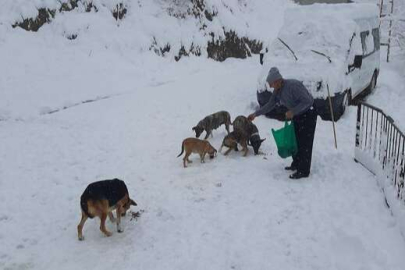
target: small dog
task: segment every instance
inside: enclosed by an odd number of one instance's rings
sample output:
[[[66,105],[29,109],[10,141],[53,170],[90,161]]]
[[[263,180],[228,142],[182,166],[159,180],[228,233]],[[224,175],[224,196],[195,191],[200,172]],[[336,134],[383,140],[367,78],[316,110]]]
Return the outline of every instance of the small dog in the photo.
[[[219,152],[221,152],[224,145],[225,146],[229,148],[224,154],[224,155],[228,155],[233,148],[235,151],[239,151],[237,146],[238,142],[242,147],[243,152],[244,150],[244,155],[242,156],[247,156],[248,150],[247,143],[249,139],[248,139],[247,135],[242,132],[238,130],[234,131],[224,137],[222,144],[219,150]]]
[[[82,213],[82,217],[78,227],[78,240],[84,240],[82,230],[87,218],[93,218],[97,216],[101,219],[100,229],[106,236],[110,236],[113,234],[105,228],[105,223],[107,215],[113,223],[115,220],[112,211],[116,209],[117,223],[117,230],[120,234],[123,231],[120,225],[121,220],[121,216],[125,216],[126,212],[130,207],[132,205],[137,206],[136,202],[130,199],[127,187],[123,180],[115,179],[109,180],[103,180],[89,184],[83,193],[80,202]]]
[[[185,155],[183,159],[183,165],[185,169],[187,167],[186,162],[191,163],[193,162],[189,160],[189,156],[193,153],[197,153],[200,155],[201,163],[205,163],[204,159],[207,152],[212,160],[216,155],[217,151],[208,141],[194,138],[188,138],[184,140],[183,139],[181,153],[176,157],[180,157],[185,151]]]
[[[221,111],[207,116],[202,120],[194,127],[192,129],[196,134],[196,138],[199,138],[201,134],[205,129],[206,133],[205,139],[207,139],[210,134],[212,135],[212,130],[217,128],[223,124],[225,124],[225,127],[229,135],[230,131],[229,130],[229,125],[231,125],[231,119],[230,114],[226,111]]]
[[[253,147],[255,155],[259,154],[259,149],[262,143],[265,139],[261,139],[258,130],[256,126],[244,116],[239,116],[237,117],[236,117],[233,123],[234,130],[238,130],[242,133],[247,134],[249,140],[247,145],[251,145]]]

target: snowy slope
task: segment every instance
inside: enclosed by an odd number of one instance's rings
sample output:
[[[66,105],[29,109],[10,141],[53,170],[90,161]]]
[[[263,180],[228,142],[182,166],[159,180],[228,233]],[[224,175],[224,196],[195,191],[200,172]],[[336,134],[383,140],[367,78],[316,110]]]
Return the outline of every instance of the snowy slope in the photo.
[[[233,119],[238,115],[252,112],[255,102],[256,79],[261,68],[256,57],[246,60],[229,59],[223,63],[192,57],[176,62],[170,58],[162,58],[141,48],[146,35],[132,35],[136,22],[116,27],[109,17],[90,13],[87,18],[74,13],[62,17],[34,34],[0,24],[0,87],[0,269],[203,269],[383,269],[402,270],[405,243],[396,220],[385,206],[384,197],[372,175],[353,161],[355,122],[355,108],[350,108],[337,125],[339,150],[334,150],[331,123],[318,120],[311,178],[301,181],[291,181],[283,168],[291,160],[280,160],[269,129],[282,127],[282,123],[264,118],[254,120],[262,136],[267,138],[262,149],[265,155],[243,157],[234,151],[227,157],[220,155],[202,165],[194,154],[189,168],[183,169],[181,158],[177,158],[182,140],[193,135],[191,128],[206,115],[224,109],[230,112]],[[78,242],[76,228],[80,218],[79,197],[89,182],[115,177],[125,179],[131,195],[139,205],[133,211],[145,210],[137,221],[127,217],[123,220],[124,233],[119,235],[109,221],[106,226],[115,234],[108,239],[100,233],[98,220],[89,220],[84,227],[85,242]],[[266,8],[272,4],[257,1],[260,11],[251,10],[252,21],[264,19],[274,22],[273,28],[263,24],[259,32],[266,36],[275,36],[282,13],[267,12]],[[86,33],[74,41],[67,40],[62,34],[64,27],[70,27],[73,22]],[[210,140],[216,148],[220,146],[225,130],[221,126]],[[398,76],[394,66],[386,65],[380,78]],[[139,24],[151,22],[150,18],[134,18]],[[386,83],[382,83],[375,94],[383,93]],[[395,99],[380,95],[381,102]],[[393,92],[397,99],[401,98],[400,92]]]
[[[40,0],[36,1],[21,0],[17,2],[6,0],[2,5],[0,20],[0,71],[0,94],[5,98],[0,99],[0,119],[20,119],[49,112],[59,108],[68,107],[86,100],[91,100],[128,91],[131,86],[121,84],[120,76],[132,76],[144,78],[146,83],[151,83],[155,78],[149,75],[158,63],[150,48],[154,40],[160,48],[169,43],[174,49],[165,57],[172,59],[182,45],[198,44],[204,46],[211,37],[198,30],[200,26],[193,17],[182,20],[168,15],[168,1],[139,1],[137,5],[132,1],[126,18],[117,24],[107,8],[101,9],[97,12],[84,13],[79,9],[58,14],[52,22],[41,27],[37,33],[27,32],[19,28],[12,29],[11,24],[13,16],[22,16],[21,10],[33,6],[42,7],[53,0],[44,1]],[[222,2],[215,5],[223,14],[211,23],[212,31],[216,30],[220,34],[223,26],[254,39],[265,40],[274,38],[282,22],[283,10],[291,4],[286,1],[276,0],[270,1],[260,0],[245,6],[234,0],[227,10]],[[225,14],[228,9],[238,10],[237,15]],[[49,83],[56,83],[55,87],[45,87]],[[67,38],[75,35],[77,39],[71,40]],[[102,76],[106,81],[98,80]],[[175,1],[181,3],[186,1]]]
[[[236,54],[243,58],[247,54],[260,50],[262,42],[271,38],[273,31],[268,31],[272,28],[278,29],[283,21],[278,20],[285,7],[293,5],[291,1],[277,0],[268,1],[264,0],[255,1],[237,0],[218,1],[214,0],[140,0],[136,1],[122,0],[32,0],[2,0],[0,12],[0,26],[8,26],[28,20],[34,20],[39,17],[39,9],[47,19],[41,21],[50,21],[52,34],[70,39],[87,39],[94,35],[96,39],[102,37],[101,43],[110,45],[117,39],[124,41],[134,51],[141,51],[152,50],[159,54],[174,58],[180,57],[182,54],[207,55],[218,60],[222,59],[215,50],[219,50],[214,46],[227,42],[234,43],[235,47],[242,46]],[[116,21],[113,15],[120,3],[126,11],[124,19]],[[77,7],[69,11],[60,11],[61,5],[73,1]],[[49,24],[43,25],[37,21],[30,24],[39,26],[39,32],[46,32],[49,37]],[[248,39],[243,42],[239,39]]]

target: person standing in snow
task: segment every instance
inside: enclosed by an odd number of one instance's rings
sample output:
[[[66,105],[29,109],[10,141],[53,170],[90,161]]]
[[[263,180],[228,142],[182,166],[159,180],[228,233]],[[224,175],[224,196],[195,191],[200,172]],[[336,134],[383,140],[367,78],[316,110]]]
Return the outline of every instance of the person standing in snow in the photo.
[[[287,170],[297,171],[289,176],[292,179],[299,179],[304,177],[308,177],[310,173],[312,153],[314,135],[316,126],[317,115],[313,106],[314,100],[312,96],[306,88],[300,81],[292,79],[283,79],[279,71],[276,67],[272,67],[269,72],[266,80],[270,87],[274,89],[273,94],[267,104],[255,112],[249,115],[248,118],[251,122],[258,116],[271,112],[275,107],[278,102],[287,107],[288,109],[285,115],[285,119],[293,121],[297,142],[298,150],[297,154],[293,157],[293,161],[290,166],[284,168]]]

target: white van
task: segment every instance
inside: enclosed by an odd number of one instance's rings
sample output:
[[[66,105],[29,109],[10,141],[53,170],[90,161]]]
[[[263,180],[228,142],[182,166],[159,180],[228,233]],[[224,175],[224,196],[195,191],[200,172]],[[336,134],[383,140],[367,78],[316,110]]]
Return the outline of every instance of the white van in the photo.
[[[344,112],[347,105],[354,100],[372,91],[376,85],[380,66],[380,48],[379,17],[378,6],[371,4],[317,4],[308,6],[299,6],[286,10],[283,26],[280,30],[277,38],[265,49],[266,53],[261,55],[261,61],[263,68],[259,76],[257,94],[259,105],[264,106],[273,93],[266,82],[267,74],[271,67],[276,66],[284,78],[298,79],[303,82],[315,99],[315,106],[319,115],[325,120],[331,120],[327,86],[329,86],[335,121],[339,119]],[[282,119],[286,109],[281,105],[267,116]]]

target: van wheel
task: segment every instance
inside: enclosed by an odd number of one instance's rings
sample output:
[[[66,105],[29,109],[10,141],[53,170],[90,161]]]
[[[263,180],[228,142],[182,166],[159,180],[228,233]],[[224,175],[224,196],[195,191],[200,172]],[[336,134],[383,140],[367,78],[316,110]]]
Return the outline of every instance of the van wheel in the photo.
[[[351,93],[351,89],[350,89],[346,91],[346,94],[345,101],[348,106],[351,105],[353,105],[352,95]]]
[[[346,107],[350,105],[352,101],[351,100],[351,90],[347,90],[340,106],[339,111],[339,117],[338,117],[339,119],[341,115],[343,115],[346,109]]]
[[[369,90],[370,94],[375,88],[377,83],[377,77],[376,73],[374,73],[372,79],[370,83]]]
[[[368,87],[365,89],[363,97],[365,97],[372,93],[376,86],[377,82],[377,76],[376,71],[373,75],[373,76]]]

